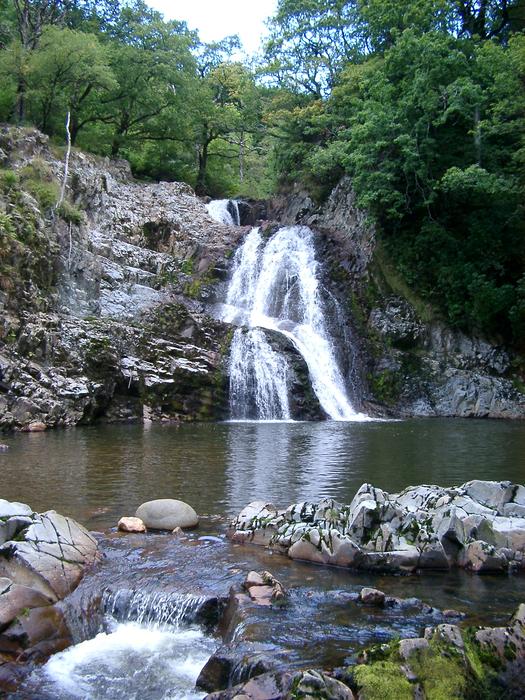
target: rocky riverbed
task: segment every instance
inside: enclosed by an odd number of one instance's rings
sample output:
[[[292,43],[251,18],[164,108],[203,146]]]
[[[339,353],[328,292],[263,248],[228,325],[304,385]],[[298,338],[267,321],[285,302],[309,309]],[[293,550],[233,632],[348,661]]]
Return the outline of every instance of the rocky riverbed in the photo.
[[[154,697],[165,698],[175,680],[147,638],[166,645],[167,653],[186,654],[180,646],[186,638],[201,656],[208,649],[193,677],[198,689],[191,696],[220,700],[241,696],[262,700],[316,697],[349,700],[452,697],[520,698],[525,650],[525,615],[522,604],[507,621],[500,612],[498,619],[505,625],[476,624],[474,611],[434,607],[430,585],[423,586],[425,598],[399,596],[401,578],[381,575],[382,589],[356,583],[348,590],[342,582],[353,570],[335,569],[336,577],[326,590],[306,585],[310,568],[259,548],[231,546],[215,521],[201,523],[200,530],[181,533],[99,533],[96,539],[77,523],[52,511],[40,515],[24,504],[1,501],[1,583],[0,688],[23,700],[46,699],[70,693],[57,669],[67,668],[88,693],[100,662],[118,685],[97,685],[96,697],[128,697],[131,688],[125,662],[127,653],[137,669],[136,682]],[[521,518],[511,513],[520,510],[523,487],[504,482],[473,482],[451,489],[416,487],[393,496],[372,488],[360,489],[346,515],[359,512],[359,505],[368,502],[365,512],[370,513],[370,493],[380,506],[397,507],[398,529],[425,520],[427,529],[449,522],[443,506],[456,510],[456,533],[476,522],[480,532],[484,524],[472,510],[491,509],[494,531],[503,532],[499,519],[511,519],[515,527],[514,553],[521,551],[517,536]],[[150,658],[167,686],[155,689],[139,669]],[[303,507],[285,512],[302,514],[303,520],[286,520],[321,527],[316,513]],[[362,619],[364,634],[344,642],[349,631],[347,620]],[[122,636],[139,634],[143,660]],[[345,629],[339,653],[323,653]],[[180,508],[180,502],[154,501],[155,508]],[[321,520],[342,523],[325,511]],[[268,568],[252,568],[256,561],[264,562]],[[318,582],[331,579],[330,568]],[[312,646],[308,654],[298,651],[307,644]],[[118,627],[106,629],[108,618]],[[333,564],[329,558],[315,562]]]

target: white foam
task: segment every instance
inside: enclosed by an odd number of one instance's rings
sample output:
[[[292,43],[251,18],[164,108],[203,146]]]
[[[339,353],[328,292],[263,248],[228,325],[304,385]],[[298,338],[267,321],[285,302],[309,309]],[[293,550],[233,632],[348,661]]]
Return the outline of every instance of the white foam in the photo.
[[[117,624],[111,632],[100,634],[53,656],[43,668],[42,688],[60,698],[94,700],[168,699],[198,698],[203,695],[194,691],[195,682],[200,671],[213,651],[214,642],[197,629],[158,628],[146,627],[133,622]]]

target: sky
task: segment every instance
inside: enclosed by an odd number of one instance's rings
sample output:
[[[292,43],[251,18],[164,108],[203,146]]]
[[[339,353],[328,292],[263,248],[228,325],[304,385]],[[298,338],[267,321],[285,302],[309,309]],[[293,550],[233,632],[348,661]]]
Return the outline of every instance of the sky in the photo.
[[[165,19],[175,19],[185,21],[190,29],[197,29],[201,40],[207,42],[221,39],[228,35],[239,34],[246,54],[253,54],[258,50],[261,38],[266,32],[264,20],[274,13],[278,0],[147,0],[149,5],[163,13]]]

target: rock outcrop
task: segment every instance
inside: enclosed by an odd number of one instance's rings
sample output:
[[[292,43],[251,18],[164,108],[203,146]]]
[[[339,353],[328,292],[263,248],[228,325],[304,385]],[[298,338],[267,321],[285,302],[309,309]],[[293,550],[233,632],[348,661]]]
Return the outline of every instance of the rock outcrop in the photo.
[[[475,480],[457,487],[422,486],[410,487],[397,494],[389,494],[368,484],[361,486],[350,505],[342,505],[330,499],[324,499],[316,503],[297,503],[280,512],[271,504],[256,502],[249,504],[232,523],[231,536],[235,541],[266,545],[286,552],[290,558],[322,564],[399,573],[410,573],[420,569],[448,569],[452,567],[462,567],[475,573],[517,571],[525,568],[525,487],[507,482],[495,482]]]
[[[11,659],[22,659],[43,658],[71,643],[70,635],[61,610],[55,603],[63,599],[77,586],[87,569],[99,559],[98,544],[88,531],[75,521],[52,511],[38,514],[25,504],[0,500],[0,666]]]
[[[525,395],[522,390],[524,377],[514,376],[513,359],[503,347],[449,328],[410,291],[390,265],[364,212],[357,207],[351,181],[346,175],[334,189],[323,205],[316,204],[307,192],[299,188],[275,198],[269,203],[269,216],[288,224],[306,224],[321,233],[318,240],[319,256],[325,263],[324,285],[331,290],[349,320],[349,328],[354,331],[350,339],[354,352],[360,355],[365,365],[362,388],[367,410],[374,413],[384,411],[392,415],[411,416],[447,416],[525,419]],[[348,342],[347,336],[339,342]]]
[[[71,158],[66,210],[57,210],[37,197],[43,187],[56,188],[62,176],[63,165],[51,152],[47,138],[35,130],[5,127],[0,130],[0,147],[3,171],[9,175],[0,182],[0,207],[9,226],[6,252],[0,263],[0,429],[26,429],[39,422],[44,428],[102,421],[211,419],[225,417],[224,359],[228,349],[230,328],[208,317],[203,302],[210,295],[210,284],[223,276],[227,258],[243,230],[218,224],[209,217],[205,207],[188,186],[180,183],[135,183],[126,162],[97,158],[74,151]]]
[[[361,656],[361,664],[347,669],[343,675],[345,681],[352,689],[356,698],[379,697],[389,700],[411,700],[415,698],[439,697],[448,698],[487,697],[517,699],[523,697],[523,672],[525,657],[525,605],[521,604],[506,626],[481,628],[470,627],[462,628],[452,624],[443,624],[426,628],[423,637],[399,640],[367,649]]]

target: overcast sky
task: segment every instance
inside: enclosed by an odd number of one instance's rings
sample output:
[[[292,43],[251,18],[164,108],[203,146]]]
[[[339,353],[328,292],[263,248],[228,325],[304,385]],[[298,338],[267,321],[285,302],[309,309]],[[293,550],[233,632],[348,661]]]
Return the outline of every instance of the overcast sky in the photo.
[[[255,53],[259,47],[261,38],[265,32],[264,20],[274,13],[278,0],[151,0],[147,0],[148,4],[163,13],[165,19],[176,19],[185,21],[190,29],[197,29],[201,40],[207,42],[220,39],[230,34],[239,34],[245,50],[249,54]]]

